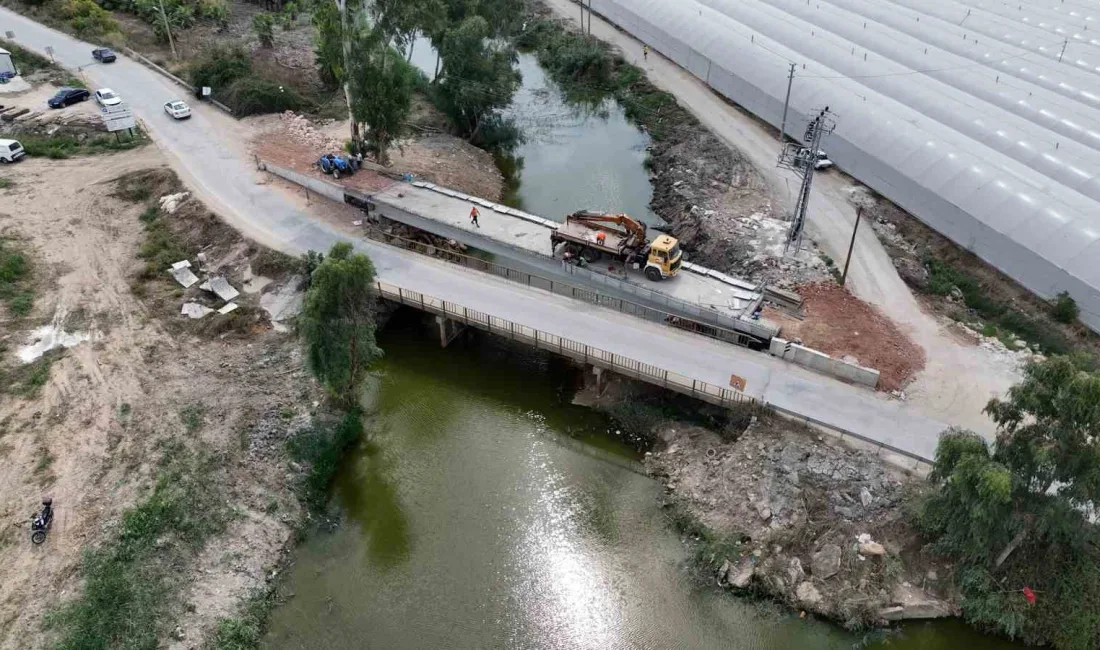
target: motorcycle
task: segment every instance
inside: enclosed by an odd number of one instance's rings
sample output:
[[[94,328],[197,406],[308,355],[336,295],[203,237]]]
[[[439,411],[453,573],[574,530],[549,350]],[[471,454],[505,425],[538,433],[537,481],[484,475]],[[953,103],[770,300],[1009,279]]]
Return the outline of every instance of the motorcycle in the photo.
[[[32,516],[31,531],[31,541],[36,545],[41,544],[45,541],[48,531],[52,523],[53,516],[52,503],[52,499],[48,497],[42,500],[42,510]]]

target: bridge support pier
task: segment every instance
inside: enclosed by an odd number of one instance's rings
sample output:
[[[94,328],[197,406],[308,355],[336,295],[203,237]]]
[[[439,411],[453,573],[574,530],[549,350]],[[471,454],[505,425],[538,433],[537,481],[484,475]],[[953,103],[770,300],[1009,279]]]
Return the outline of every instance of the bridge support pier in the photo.
[[[610,372],[601,367],[591,366],[592,372],[595,379],[595,385],[594,389],[597,397],[602,396],[607,386]]]
[[[439,328],[441,347],[445,348],[452,342],[465,330],[466,326],[462,323],[447,318],[443,316],[436,316],[435,319]]]

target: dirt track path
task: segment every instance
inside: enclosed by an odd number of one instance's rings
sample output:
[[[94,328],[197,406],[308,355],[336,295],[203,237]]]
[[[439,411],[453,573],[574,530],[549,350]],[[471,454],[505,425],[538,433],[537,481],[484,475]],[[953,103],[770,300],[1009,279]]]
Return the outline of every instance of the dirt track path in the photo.
[[[905,390],[909,400],[938,413],[940,418],[990,434],[993,425],[980,411],[991,396],[1001,393],[1019,379],[1017,368],[980,348],[960,342],[934,317],[923,311],[870,227],[865,224],[859,231],[847,284],[854,295],[874,305],[894,321],[926,352],[926,367]],[[641,42],[596,16],[590,20],[593,35],[620,48],[627,60],[644,68],[652,84],[676,96],[685,107],[727,144],[743,152],[767,178],[790,209],[797,178],[790,172],[777,168],[778,143],[775,135],[758,120],[731,106],[682,68],[654,52],[643,62]],[[846,255],[855,219],[855,208],[847,200],[850,191],[858,186],[838,172],[828,172],[817,176],[810,201],[809,232],[818,245],[839,263]],[[560,15],[576,23],[580,12],[573,0],[543,0]]]

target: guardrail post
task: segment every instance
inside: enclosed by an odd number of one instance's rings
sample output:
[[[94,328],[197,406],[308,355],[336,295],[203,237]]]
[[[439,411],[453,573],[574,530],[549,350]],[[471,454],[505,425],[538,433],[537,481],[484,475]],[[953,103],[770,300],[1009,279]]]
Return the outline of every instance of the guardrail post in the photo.
[[[468,308],[464,307],[463,308],[463,316],[466,324],[469,325],[469,323]]]
[[[400,301],[403,305],[405,302],[403,293],[403,289],[400,287],[398,287],[398,293]]]
[[[668,385],[668,369],[664,370],[663,384],[666,389],[667,389]]]
[[[509,321],[511,328],[511,337],[514,341],[515,339],[515,323],[510,321]]]

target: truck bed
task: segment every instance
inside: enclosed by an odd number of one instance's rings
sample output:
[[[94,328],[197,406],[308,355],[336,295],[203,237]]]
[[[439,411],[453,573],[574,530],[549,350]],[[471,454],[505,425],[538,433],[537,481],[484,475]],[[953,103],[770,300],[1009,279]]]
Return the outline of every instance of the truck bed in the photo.
[[[566,222],[559,226],[557,230],[558,236],[566,240],[583,243],[591,247],[613,255],[618,255],[621,251],[623,244],[628,237],[611,230],[603,230],[589,227],[583,224],[572,222]],[[599,232],[605,233],[606,237],[602,245],[597,243],[596,237]]]

